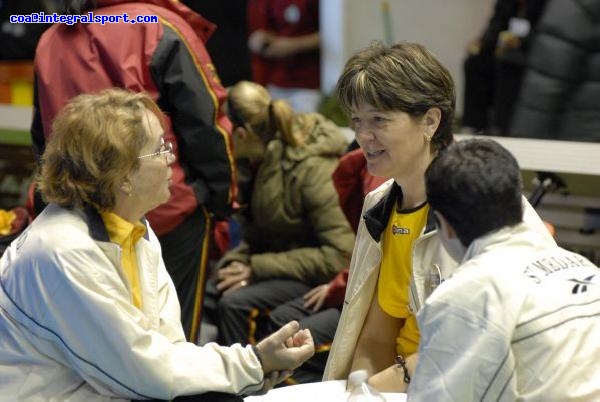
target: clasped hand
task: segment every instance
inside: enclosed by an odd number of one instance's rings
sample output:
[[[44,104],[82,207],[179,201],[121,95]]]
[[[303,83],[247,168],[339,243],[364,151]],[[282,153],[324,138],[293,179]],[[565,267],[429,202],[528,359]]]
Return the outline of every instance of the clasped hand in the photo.
[[[308,359],[314,355],[314,342],[311,334],[308,329],[300,329],[300,324],[296,321],[291,321],[263,340],[256,345],[258,356],[262,363],[263,371],[265,375],[264,380],[263,391],[267,390],[291,375],[293,371]]]
[[[238,261],[234,261],[225,267],[218,270],[217,275],[218,282],[216,288],[224,294],[248,285],[252,279],[252,270],[250,266]]]

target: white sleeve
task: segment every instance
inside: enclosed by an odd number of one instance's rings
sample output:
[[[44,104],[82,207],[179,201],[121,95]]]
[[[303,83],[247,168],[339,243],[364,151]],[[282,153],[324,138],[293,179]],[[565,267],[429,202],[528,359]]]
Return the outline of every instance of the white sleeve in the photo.
[[[44,300],[46,315],[38,318],[35,328],[36,336],[54,344],[57,352],[52,357],[70,367],[89,384],[103,394],[139,399],[153,398],[170,399],[182,394],[196,394],[212,391],[238,393],[258,386],[262,381],[262,367],[249,346],[243,347],[238,344],[228,347],[211,344],[201,347],[188,342],[174,340],[157,330],[148,329],[143,323],[145,317],[114,289],[119,285],[116,274],[112,276],[104,274],[104,261],[99,261],[99,254],[83,250],[73,250],[60,256],[61,261],[51,262],[44,270],[44,277],[31,290],[31,297]],[[165,304],[172,304],[174,295],[164,297]],[[97,267],[95,269],[76,269],[77,266]],[[174,339],[179,334],[171,334]]]
[[[498,322],[494,316],[485,316],[495,309],[489,307],[490,300],[485,298],[485,294],[478,300],[478,294],[474,295],[463,289],[461,295],[474,298],[468,300],[474,306],[482,306],[480,311],[469,310],[443,301],[429,301],[418,315],[421,336],[418,365],[408,391],[408,400],[412,402],[419,401],[464,401],[485,400],[491,390],[495,390],[496,386],[491,385],[500,381],[506,385],[507,371],[512,371],[513,360],[510,350],[510,334],[506,334],[502,326],[502,317]],[[498,313],[502,314],[502,309],[496,305]]]

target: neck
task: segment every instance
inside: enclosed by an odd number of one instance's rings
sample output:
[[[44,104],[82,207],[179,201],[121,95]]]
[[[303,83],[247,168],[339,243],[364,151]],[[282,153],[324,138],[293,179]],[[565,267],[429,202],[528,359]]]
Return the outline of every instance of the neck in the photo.
[[[139,200],[137,201],[132,197],[117,195],[114,206],[112,212],[118,215],[129,222],[134,224],[140,221],[144,215],[144,211],[139,211],[139,208],[136,208],[136,205],[139,204]]]
[[[433,156],[428,155],[423,161],[423,163],[417,164],[412,172],[402,177],[395,177],[394,180],[402,189],[403,195],[401,209],[408,209],[416,207],[424,203],[427,199],[426,195],[425,182],[424,178],[426,170]]]

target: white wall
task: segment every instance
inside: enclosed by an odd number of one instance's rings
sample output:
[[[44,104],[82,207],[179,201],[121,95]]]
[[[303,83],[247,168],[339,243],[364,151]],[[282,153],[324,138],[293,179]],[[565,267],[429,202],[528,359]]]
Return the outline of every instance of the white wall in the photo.
[[[388,0],[393,37],[393,41],[405,40],[421,43],[430,49],[449,70],[455,80],[457,97],[457,113],[462,114],[463,78],[462,65],[465,55],[467,44],[482,32],[493,10],[494,0]],[[382,9],[383,0],[321,0],[321,20],[320,29],[322,36],[322,88],[327,94],[332,91],[345,62],[353,53],[369,44],[372,40],[385,40],[384,19]]]

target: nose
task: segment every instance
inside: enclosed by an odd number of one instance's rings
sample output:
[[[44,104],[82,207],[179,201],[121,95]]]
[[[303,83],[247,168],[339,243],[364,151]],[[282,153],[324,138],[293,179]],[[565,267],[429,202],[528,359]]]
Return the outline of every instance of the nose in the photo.
[[[372,131],[365,125],[360,124],[362,125],[357,125],[354,129],[355,133],[355,137],[357,141],[359,144],[367,142],[373,140],[375,137]]]
[[[167,152],[166,157],[167,165],[171,165],[172,164],[176,161],[176,157],[173,151],[172,151],[168,153]]]

